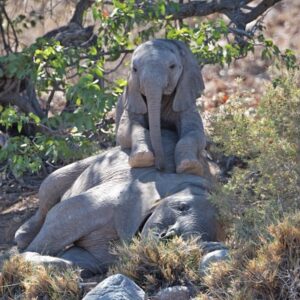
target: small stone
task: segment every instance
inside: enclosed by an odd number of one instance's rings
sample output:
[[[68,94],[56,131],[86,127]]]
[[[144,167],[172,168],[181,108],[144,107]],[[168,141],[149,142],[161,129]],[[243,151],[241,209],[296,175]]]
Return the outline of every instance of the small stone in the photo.
[[[19,216],[14,216],[13,219],[14,222],[18,223],[22,222],[22,218]]]
[[[117,274],[111,276],[107,278],[101,282],[84,297],[83,300],[141,300],[145,300],[145,292],[129,278],[121,274]]]
[[[209,267],[212,263],[225,261],[230,259],[229,250],[225,249],[220,249],[222,250],[217,250],[210,252],[203,256],[203,257],[200,263],[199,269],[199,273],[201,276],[205,276],[208,272],[209,274]]]
[[[189,300],[191,296],[190,293],[189,289],[185,286],[172,286],[174,287],[170,287],[163,289],[160,291],[154,296],[149,299],[153,300]]]
[[[201,247],[203,251],[203,255],[208,254],[206,253],[212,252],[216,250],[221,250],[225,249],[228,250],[227,246],[220,242],[214,242],[208,241],[210,242],[201,242]]]

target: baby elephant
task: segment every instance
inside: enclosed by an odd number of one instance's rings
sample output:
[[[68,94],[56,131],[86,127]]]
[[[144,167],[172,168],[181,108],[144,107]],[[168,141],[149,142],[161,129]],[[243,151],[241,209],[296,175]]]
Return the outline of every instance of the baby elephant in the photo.
[[[176,173],[188,173],[203,176],[202,152],[206,145],[206,140],[201,117],[196,106],[196,99],[204,88],[204,84],[198,64],[190,50],[182,41],[159,39],[144,43],[137,48],[133,54],[127,88],[122,97],[118,100],[116,117],[117,129],[117,143],[123,148],[132,148],[128,163],[133,167],[145,167],[155,165],[159,169],[164,169],[165,161],[161,138],[161,128],[177,131],[179,138],[175,151]]]

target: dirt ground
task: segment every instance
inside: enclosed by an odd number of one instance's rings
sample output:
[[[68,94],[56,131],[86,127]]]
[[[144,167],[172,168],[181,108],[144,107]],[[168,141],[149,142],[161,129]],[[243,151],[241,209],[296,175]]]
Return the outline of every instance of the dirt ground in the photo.
[[[205,93],[202,99],[204,110],[210,110],[221,103],[240,88],[249,91],[254,102],[259,100],[264,89],[265,83],[270,79],[266,72],[268,65],[259,58],[257,53],[234,63],[229,67],[223,68],[212,66],[205,67],[203,71],[206,88]],[[9,253],[15,251],[13,239],[14,234],[18,227],[34,213],[37,208],[38,204],[37,192],[41,179],[35,180],[31,186],[19,182],[3,180],[0,179],[0,268],[1,262]],[[295,50],[299,59],[300,51],[300,28],[298,25],[300,22],[300,0],[285,0],[267,14],[265,20],[266,32],[275,42],[281,49],[288,48]],[[235,80],[238,76],[241,78],[239,83]],[[52,22],[53,27],[57,26],[56,22]],[[37,34],[43,34],[44,32],[37,31]]]
[[[5,180],[5,181],[0,182],[1,186],[0,187],[0,267],[1,269],[1,264],[4,259],[7,258],[10,253],[14,253],[16,251],[13,239],[15,231],[30,217],[34,214],[38,206],[38,200],[37,193],[39,184],[29,187],[31,188],[22,187],[20,183],[15,182],[15,180],[9,181]]]

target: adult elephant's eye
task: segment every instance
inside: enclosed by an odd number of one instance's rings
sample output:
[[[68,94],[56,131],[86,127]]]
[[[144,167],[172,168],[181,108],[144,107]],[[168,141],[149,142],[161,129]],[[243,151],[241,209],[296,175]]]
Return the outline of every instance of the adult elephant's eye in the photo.
[[[181,211],[185,211],[189,210],[190,206],[186,203],[180,203],[177,207],[176,206],[177,210]]]
[[[170,67],[170,69],[174,69],[176,66],[176,64],[171,64]]]
[[[134,65],[132,69],[136,74],[137,70],[137,69]]]

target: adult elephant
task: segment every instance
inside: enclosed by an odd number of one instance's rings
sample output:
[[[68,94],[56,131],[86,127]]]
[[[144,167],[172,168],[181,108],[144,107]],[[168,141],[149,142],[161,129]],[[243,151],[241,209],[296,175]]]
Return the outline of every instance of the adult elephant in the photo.
[[[176,173],[188,173],[203,176],[204,168],[201,155],[206,145],[206,140],[201,117],[196,106],[196,99],[204,88],[204,84],[198,63],[188,47],[182,42],[174,40],[158,39],[141,44],[133,53],[127,88],[117,105],[117,142],[123,148],[131,148],[131,153],[129,157],[129,162],[132,167],[142,167],[155,165],[158,169],[163,169],[165,162],[164,153],[161,138],[161,128],[176,130],[179,136],[175,151]]]
[[[16,232],[15,239],[19,247],[26,250],[24,256],[33,261],[67,265],[77,265],[94,273],[103,272],[116,258],[110,253],[111,242],[130,241],[137,232],[141,231],[142,236],[147,236],[150,231],[162,239],[177,234],[186,238],[192,235],[200,235],[203,241],[216,241],[218,237],[218,226],[215,209],[207,198],[210,185],[207,180],[198,176],[186,174],[176,174],[173,154],[178,137],[170,131],[163,131],[163,143],[166,156],[166,172],[160,172],[154,167],[131,169],[127,162],[129,154],[117,147],[106,152],[59,169],[53,173],[42,183],[39,193],[40,200],[38,212]]]

